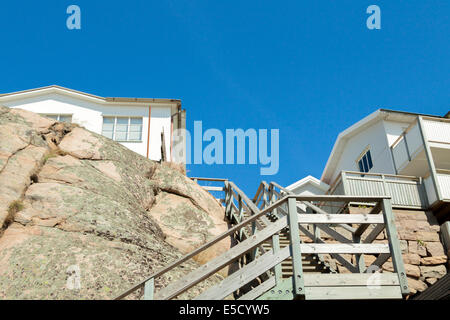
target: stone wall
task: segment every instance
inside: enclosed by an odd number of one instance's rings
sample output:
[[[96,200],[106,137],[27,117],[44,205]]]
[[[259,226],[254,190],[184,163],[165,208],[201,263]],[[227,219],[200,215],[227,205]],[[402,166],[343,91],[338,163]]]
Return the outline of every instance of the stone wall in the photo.
[[[409,287],[412,295],[425,290],[446,274],[449,266],[448,261],[448,252],[446,253],[440,239],[440,227],[432,212],[428,212],[411,210],[402,210],[396,209],[394,212],[397,230],[400,242],[405,270],[407,274]],[[390,258],[382,267],[383,271],[393,272],[392,260]],[[386,243],[387,241],[385,230],[373,243]],[[370,209],[364,208],[351,208],[350,213],[364,213]],[[368,266],[375,260],[375,256],[365,255],[365,262]]]

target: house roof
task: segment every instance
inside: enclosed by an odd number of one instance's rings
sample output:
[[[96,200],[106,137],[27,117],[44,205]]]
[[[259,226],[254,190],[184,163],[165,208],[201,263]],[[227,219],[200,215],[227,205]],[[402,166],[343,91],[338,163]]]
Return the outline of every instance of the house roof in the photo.
[[[177,105],[181,106],[181,100],[175,99],[166,99],[144,98],[135,98],[113,97],[103,97],[83,92],[68,88],[63,87],[56,85],[47,86],[38,88],[14,92],[10,93],[0,94],[0,101],[5,100],[14,99],[18,97],[30,97],[42,94],[49,93],[57,93],[85,98],[99,102],[108,103],[134,103],[138,104],[149,103],[177,103]]]
[[[331,180],[347,142],[351,138],[379,121],[383,120],[403,122],[411,123],[413,121],[419,116],[423,116],[437,118],[444,118],[440,116],[408,112],[385,109],[378,109],[340,133],[339,133],[329,157],[321,177],[322,181],[329,184],[333,182]]]
[[[291,191],[307,184],[311,184],[325,192],[329,189],[329,185],[310,175],[309,175],[301,179],[285,188]]]

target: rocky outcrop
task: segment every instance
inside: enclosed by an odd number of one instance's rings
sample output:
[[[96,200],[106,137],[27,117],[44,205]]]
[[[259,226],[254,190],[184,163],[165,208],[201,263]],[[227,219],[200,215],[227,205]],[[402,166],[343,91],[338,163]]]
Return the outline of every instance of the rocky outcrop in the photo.
[[[60,123],[23,110],[0,107],[0,299],[98,299],[111,298],[135,283],[217,235],[227,230],[223,208],[212,196],[177,170],[149,160],[106,138],[74,125]],[[231,241],[226,238],[198,257],[156,280],[157,288],[195,268],[201,263],[228,250]],[[218,281],[220,277],[216,276],[191,290],[201,290],[212,282]]]

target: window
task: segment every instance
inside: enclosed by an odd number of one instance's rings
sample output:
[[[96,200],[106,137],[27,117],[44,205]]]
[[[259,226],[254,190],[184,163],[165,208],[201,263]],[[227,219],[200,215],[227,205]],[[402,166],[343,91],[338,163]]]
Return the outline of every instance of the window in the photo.
[[[367,173],[373,166],[372,158],[371,155],[370,150],[367,150],[358,161],[358,164],[360,172],[362,172]]]
[[[142,141],[142,118],[128,117],[103,117],[102,135],[116,141]]]
[[[72,115],[54,114],[41,114],[44,116],[55,120],[61,122],[66,122],[71,123],[72,121]]]

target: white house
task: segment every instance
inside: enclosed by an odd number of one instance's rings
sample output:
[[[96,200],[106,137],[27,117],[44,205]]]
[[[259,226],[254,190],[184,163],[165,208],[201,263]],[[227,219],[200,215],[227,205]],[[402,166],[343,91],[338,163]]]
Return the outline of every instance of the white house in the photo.
[[[173,142],[173,131],[179,128],[185,129],[185,110],[181,110],[181,101],[174,99],[130,98],[106,98],[58,86],[51,86],[4,94],[0,94],[0,105],[12,108],[20,108],[62,121],[77,123],[87,129],[117,141],[132,150],[152,160],[161,160],[161,132],[164,131],[165,145],[168,160],[170,161]]]
[[[286,187],[286,189],[300,195],[311,195],[324,194],[329,190],[329,185],[310,175]]]
[[[321,182],[330,185],[327,194],[366,195],[391,195],[394,206],[413,209],[430,209],[442,215],[447,215],[450,211],[450,124],[449,113],[444,116],[428,115],[382,109],[379,109],[356,123],[339,134],[327,162],[321,178]],[[323,194],[320,189],[317,194]]]

